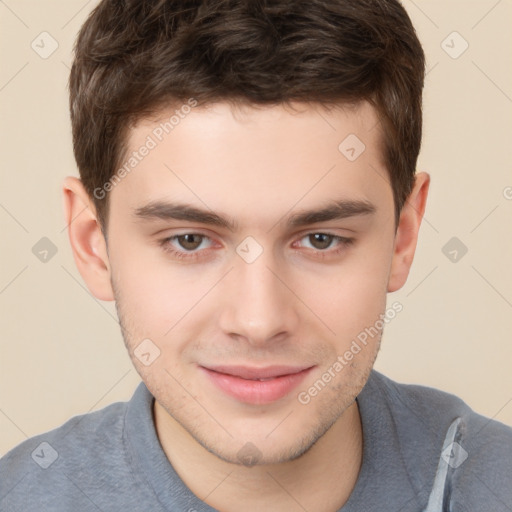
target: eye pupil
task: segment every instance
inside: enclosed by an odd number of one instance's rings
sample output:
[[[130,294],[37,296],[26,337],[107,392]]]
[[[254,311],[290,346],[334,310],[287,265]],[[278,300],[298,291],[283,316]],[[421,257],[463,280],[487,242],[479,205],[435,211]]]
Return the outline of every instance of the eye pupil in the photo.
[[[325,249],[329,247],[332,241],[332,235],[330,235],[322,233],[316,233],[311,235],[310,236],[310,240],[313,246],[318,249]]]
[[[200,246],[201,242],[201,235],[191,234],[185,234],[177,237],[178,240],[181,246],[186,249],[191,250],[197,249]],[[196,238],[196,241],[194,241],[194,238]]]

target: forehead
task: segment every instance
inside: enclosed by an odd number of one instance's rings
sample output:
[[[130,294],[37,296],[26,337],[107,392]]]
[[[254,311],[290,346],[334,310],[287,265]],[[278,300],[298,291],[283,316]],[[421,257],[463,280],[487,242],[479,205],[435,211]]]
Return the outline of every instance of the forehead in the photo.
[[[262,217],[280,208],[283,212],[297,204],[306,207],[326,198],[377,201],[379,194],[389,199],[392,193],[382,157],[380,132],[376,111],[367,103],[326,109],[318,105],[295,103],[291,108],[285,105],[235,108],[227,102],[198,107],[185,103],[161,111],[151,119],[140,120],[129,132],[127,153],[122,164],[127,172],[112,192],[111,204],[128,205],[134,210],[153,200],[184,201],[214,210],[231,208],[235,216]]]
[[[159,145],[179,135],[198,138],[229,137],[225,142],[252,137],[253,146],[263,141],[267,144],[274,142],[284,152],[290,144],[296,152],[299,143],[305,134],[313,140],[323,139],[328,146],[332,146],[333,132],[338,132],[334,140],[349,128],[369,145],[380,142],[377,112],[368,102],[364,101],[354,104],[342,103],[329,107],[314,103],[293,102],[289,104],[267,105],[235,104],[223,102],[198,106],[192,98],[182,103],[176,103],[167,108],[163,108],[149,118],[140,118],[128,134],[128,148],[135,149],[149,134]],[[289,143],[282,146],[282,142]]]

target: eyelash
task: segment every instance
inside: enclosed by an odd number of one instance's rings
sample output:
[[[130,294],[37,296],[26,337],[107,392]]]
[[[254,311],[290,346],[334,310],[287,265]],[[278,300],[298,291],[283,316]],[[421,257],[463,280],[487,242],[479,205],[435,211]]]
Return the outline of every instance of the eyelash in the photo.
[[[190,233],[184,233],[165,238],[159,241],[159,244],[165,252],[180,260],[194,260],[201,256],[201,250],[187,251],[178,251],[172,247],[171,242],[184,235],[195,235],[201,237],[203,239],[209,239],[209,237],[200,233],[188,232]],[[316,252],[315,258],[322,259],[330,256],[334,256],[342,252],[346,248],[354,243],[354,239],[344,237],[330,233],[321,231],[314,231],[304,235],[298,240],[317,234],[325,235],[333,238],[332,242],[338,241],[339,247],[333,250],[329,249],[310,249]]]

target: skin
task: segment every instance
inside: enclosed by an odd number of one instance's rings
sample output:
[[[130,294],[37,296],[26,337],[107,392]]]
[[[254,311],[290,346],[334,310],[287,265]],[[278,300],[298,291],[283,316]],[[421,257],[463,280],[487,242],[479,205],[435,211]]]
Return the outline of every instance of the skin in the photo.
[[[90,291],[100,300],[115,300],[125,343],[136,369],[155,398],[154,421],[163,450],[182,479],[196,495],[220,511],[277,511],[314,510],[325,512],[338,510],[347,500],[356,483],[362,460],[363,438],[356,397],[365,384],[378,352],[381,336],[376,336],[307,404],[300,404],[296,394],[311,387],[364,329],[374,325],[386,308],[386,294],[402,288],[409,272],[426,203],[430,176],[420,172],[395,230],[393,194],[382,158],[379,127],[374,109],[366,103],[328,110],[311,104],[295,104],[295,111],[281,105],[234,112],[227,103],[194,108],[110,193],[108,247],[96,217],[94,205],[77,178],[67,177],[63,186],[70,241],[77,266]],[[304,382],[287,396],[269,404],[247,404],[222,393],[197,366],[201,364],[236,364],[261,367],[278,364],[314,366]],[[184,202],[236,221],[236,230],[182,220],[137,218],[135,211],[154,200]],[[373,204],[375,212],[291,228],[285,225],[289,216],[303,210],[316,209],[338,199],[364,200]],[[135,151],[161,121],[141,120],[129,133],[129,147]],[[347,134],[356,134],[367,149],[352,163],[337,148]],[[148,367],[133,355],[136,347],[148,337],[161,353]],[[250,235],[264,251],[249,264],[235,250]],[[195,252],[195,258],[179,259],[159,244],[164,239],[185,233],[204,235],[186,243],[183,238],[167,241],[167,246],[182,253]],[[248,442],[258,449],[255,466],[243,465],[237,454]],[[326,233],[354,240],[344,247],[335,237],[318,243],[313,233]],[[161,112],[162,119],[172,115],[172,110]]]

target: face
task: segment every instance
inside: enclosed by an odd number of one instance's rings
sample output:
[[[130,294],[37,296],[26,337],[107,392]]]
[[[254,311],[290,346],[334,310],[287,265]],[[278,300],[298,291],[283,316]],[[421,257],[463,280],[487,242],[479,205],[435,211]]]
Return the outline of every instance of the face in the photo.
[[[167,134],[161,126],[175,111],[163,112],[160,120],[139,122],[129,136],[130,154],[144,146],[151,148],[111,190],[108,231],[108,251],[111,279],[126,346],[141,377],[172,424],[182,426],[198,443],[225,461],[240,463],[244,451],[253,450],[260,464],[287,461],[302,455],[343,415],[365,383],[378,352],[380,333],[361,342],[365,329],[381,327],[393,255],[395,228],[393,194],[382,159],[376,112],[366,102],[353,109],[339,108],[330,111],[298,103],[295,111],[281,106],[233,111],[228,104],[220,103],[207,107],[191,108]]]

